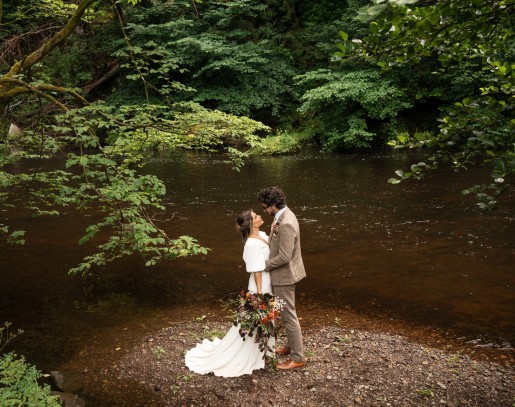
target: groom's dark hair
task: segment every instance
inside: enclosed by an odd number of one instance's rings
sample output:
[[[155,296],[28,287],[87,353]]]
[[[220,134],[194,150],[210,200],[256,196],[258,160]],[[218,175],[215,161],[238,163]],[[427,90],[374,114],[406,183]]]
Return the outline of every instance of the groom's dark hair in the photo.
[[[257,198],[260,202],[265,204],[268,207],[274,205],[279,209],[285,208],[286,204],[286,197],[283,191],[276,187],[270,187],[262,190],[258,193]]]

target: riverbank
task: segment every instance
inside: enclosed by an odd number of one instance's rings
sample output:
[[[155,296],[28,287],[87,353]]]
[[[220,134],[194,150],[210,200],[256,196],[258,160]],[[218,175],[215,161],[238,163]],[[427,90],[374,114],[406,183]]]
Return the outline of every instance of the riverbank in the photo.
[[[111,357],[106,357],[104,367],[84,369],[83,376],[85,388],[83,396],[89,406],[240,406],[244,405],[303,406],[444,406],[512,407],[515,397],[515,373],[512,350],[486,354],[482,349],[461,348],[459,342],[443,340],[436,332],[433,337],[426,335],[427,341],[421,340],[422,329],[412,329],[413,336],[376,331],[366,318],[356,324],[364,327],[350,328],[345,318],[335,319],[329,313],[317,323],[313,321],[304,321],[305,344],[308,361],[304,369],[286,372],[276,371],[270,362],[267,369],[243,377],[226,379],[213,376],[194,374],[184,366],[184,352],[206,336],[225,333],[230,322],[214,317],[198,318],[181,322],[175,322],[140,339],[129,349],[110,352]]]

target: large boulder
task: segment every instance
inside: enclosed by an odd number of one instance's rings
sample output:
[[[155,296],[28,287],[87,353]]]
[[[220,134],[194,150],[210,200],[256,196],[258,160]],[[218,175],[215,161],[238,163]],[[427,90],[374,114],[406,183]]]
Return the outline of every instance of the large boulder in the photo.
[[[79,374],[74,372],[62,371],[51,371],[50,373],[52,380],[52,387],[56,390],[66,393],[78,393],[83,387],[80,378]]]

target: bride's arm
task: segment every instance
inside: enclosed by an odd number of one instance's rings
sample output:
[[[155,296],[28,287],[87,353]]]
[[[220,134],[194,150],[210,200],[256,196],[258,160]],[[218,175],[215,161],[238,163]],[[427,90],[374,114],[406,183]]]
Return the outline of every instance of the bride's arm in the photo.
[[[255,272],[253,273],[257,289],[257,293],[260,294],[262,293],[262,272]]]

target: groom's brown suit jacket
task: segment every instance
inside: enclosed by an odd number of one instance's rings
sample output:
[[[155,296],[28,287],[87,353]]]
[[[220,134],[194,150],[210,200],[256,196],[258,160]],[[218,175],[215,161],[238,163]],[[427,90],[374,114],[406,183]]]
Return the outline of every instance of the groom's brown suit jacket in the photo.
[[[270,257],[266,262],[266,270],[271,271],[271,281],[273,286],[291,285],[296,283],[306,276],[305,270],[301,254],[300,235],[299,225],[295,214],[287,207],[279,218],[277,232],[276,234],[272,233],[270,244]]]

